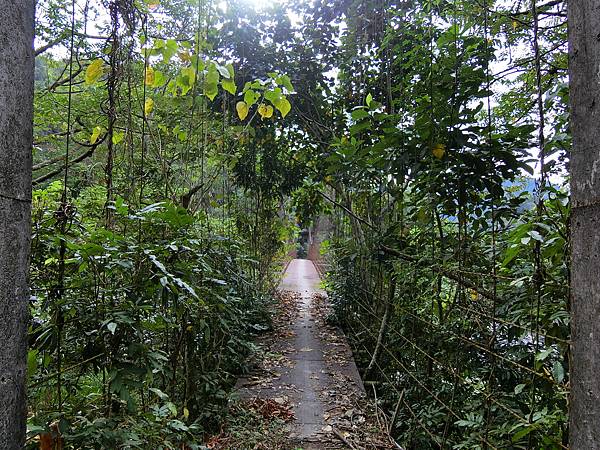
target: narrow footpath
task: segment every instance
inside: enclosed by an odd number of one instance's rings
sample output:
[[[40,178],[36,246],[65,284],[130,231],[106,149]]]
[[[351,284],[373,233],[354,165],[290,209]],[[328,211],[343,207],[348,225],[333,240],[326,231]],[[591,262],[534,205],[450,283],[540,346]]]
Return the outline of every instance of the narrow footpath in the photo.
[[[238,383],[238,392],[242,398],[250,400],[264,399],[289,408],[289,448],[316,449],[357,448],[390,448],[386,435],[382,433],[379,418],[369,409],[363,385],[346,339],[340,330],[328,324],[327,318],[330,312],[325,293],[320,287],[320,278],[311,260],[295,259],[289,264],[280,286],[280,311],[274,319],[274,331],[262,339],[263,356],[258,360],[254,371]]]

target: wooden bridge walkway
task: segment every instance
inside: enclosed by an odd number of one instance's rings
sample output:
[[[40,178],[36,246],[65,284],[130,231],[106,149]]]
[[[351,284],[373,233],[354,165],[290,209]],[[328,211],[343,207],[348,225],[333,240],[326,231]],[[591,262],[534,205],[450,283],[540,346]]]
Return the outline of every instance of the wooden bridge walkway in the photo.
[[[290,405],[294,419],[289,425],[290,448],[317,449],[342,448],[386,448],[387,443],[380,433],[373,433],[373,424],[363,405],[367,402],[363,385],[346,339],[341,330],[327,324],[327,316],[330,312],[324,291],[320,287],[320,278],[311,260],[293,259],[289,265],[280,284],[281,298],[284,304],[275,320],[275,331],[261,341],[265,350],[263,359],[257,363],[256,370],[238,383],[238,391],[242,398],[251,399],[261,398],[274,400],[278,403]],[[352,441],[358,444],[353,447]]]

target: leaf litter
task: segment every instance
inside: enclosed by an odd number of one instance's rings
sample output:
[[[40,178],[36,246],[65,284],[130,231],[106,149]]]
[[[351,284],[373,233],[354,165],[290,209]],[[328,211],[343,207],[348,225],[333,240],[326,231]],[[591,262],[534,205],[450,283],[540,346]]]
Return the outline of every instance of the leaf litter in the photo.
[[[293,349],[294,332],[292,328],[300,316],[300,293],[282,290],[278,295],[272,318],[273,329],[261,337],[257,344],[260,349],[255,356],[251,373],[240,383],[240,387],[256,395],[235,403],[231,408],[236,414],[253,418],[227,424],[221,435],[213,437],[208,448],[221,449],[263,449],[267,450],[328,449],[395,449],[380,419],[381,414],[367,397],[361,383],[349,376],[349,366],[353,361],[352,353],[342,331],[330,323],[331,311],[325,295],[315,294],[311,297],[310,310],[318,336],[324,344],[323,357],[327,369],[307,375],[319,388],[316,393],[326,407],[323,419],[325,424],[317,435],[308,442],[299,443],[290,437],[294,419],[294,398],[303,391],[292,384],[279,382],[282,370],[294,368],[295,361],[288,355],[314,351],[309,347]]]

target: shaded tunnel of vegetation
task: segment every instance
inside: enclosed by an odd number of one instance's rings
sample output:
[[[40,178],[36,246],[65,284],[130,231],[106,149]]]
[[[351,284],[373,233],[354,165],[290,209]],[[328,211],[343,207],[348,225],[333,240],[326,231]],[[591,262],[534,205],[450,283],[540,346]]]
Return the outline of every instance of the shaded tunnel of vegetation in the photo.
[[[252,337],[269,328],[269,310],[278,278],[301,230],[319,224],[320,254],[302,247],[323,271],[338,323],[346,331],[369,392],[375,391],[381,410],[391,418],[390,434],[405,449],[568,448],[569,342],[569,189],[566,181],[571,142],[568,126],[566,1],[442,0],[355,0],[281,1],[264,8],[244,1],[174,0],[38,0],[36,22],[35,111],[28,395],[28,448],[199,448],[220,429],[230,407],[230,390],[254,349]]]

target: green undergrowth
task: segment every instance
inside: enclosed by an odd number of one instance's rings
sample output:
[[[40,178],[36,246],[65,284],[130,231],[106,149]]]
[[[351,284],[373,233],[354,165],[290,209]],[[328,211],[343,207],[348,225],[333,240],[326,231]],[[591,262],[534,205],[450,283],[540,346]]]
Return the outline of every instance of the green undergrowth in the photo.
[[[115,203],[109,228],[103,223],[102,207],[98,217],[82,216],[80,210],[92,211],[102,197],[92,189],[81,193],[71,205],[65,234],[60,233],[57,211],[62,185],[56,183],[34,193],[34,232],[32,250],[32,286],[29,367],[29,448],[39,448],[39,437],[63,442],[66,449],[97,448],[166,449],[201,448],[206,438],[216,432],[227,416],[230,391],[254,349],[253,339],[256,334],[269,328],[273,274],[259,274],[257,262],[249,256],[246,244],[229,236],[207,235],[202,226],[204,217],[164,201],[135,210],[119,198]],[[59,254],[64,241],[65,265],[51,255]]]

